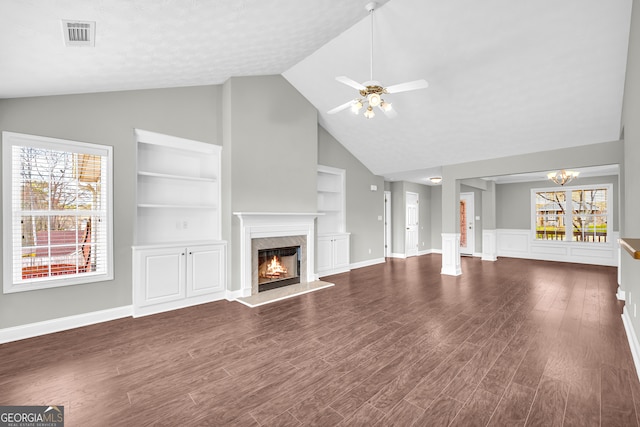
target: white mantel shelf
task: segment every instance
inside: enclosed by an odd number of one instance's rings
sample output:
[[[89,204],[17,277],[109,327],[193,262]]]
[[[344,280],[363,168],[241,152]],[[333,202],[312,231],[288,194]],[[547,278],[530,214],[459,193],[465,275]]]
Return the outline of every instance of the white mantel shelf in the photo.
[[[278,212],[234,212],[233,214],[241,218],[244,217],[256,217],[261,216],[270,217],[274,217],[278,216],[283,217],[291,216],[302,217],[315,217],[320,216],[325,214],[323,213],[300,213]]]
[[[251,261],[251,240],[257,238],[278,237],[302,235],[306,237],[307,257],[307,277],[301,279],[306,283],[313,282],[315,278],[315,218],[323,214],[316,212],[295,213],[287,212],[233,212],[240,219],[241,285],[241,297],[251,296],[251,276],[252,272]]]

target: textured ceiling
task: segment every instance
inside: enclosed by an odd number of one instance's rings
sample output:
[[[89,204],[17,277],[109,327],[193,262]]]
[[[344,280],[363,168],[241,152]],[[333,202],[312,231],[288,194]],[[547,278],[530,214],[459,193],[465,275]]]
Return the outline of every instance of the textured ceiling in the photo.
[[[380,114],[370,121],[347,110],[335,115],[326,115],[328,110],[355,97],[356,91],[334,80],[335,76],[346,75],[359,82],[369,79],[369,20],[363,20],[285,72],[284,76],[318,108],[322,125],[373,172],[393,180],[403,179],[416,181],[437,171],[438,166],[619,139],[631,6],[631,0],[602,1],[598,0],[529,1],[493,0],[480,2],[472,0],[392,0],[374,13],[374,78],[386,86],[422,78],[431,83],[428,89],[386,96],[399,114],[391,120]]]
[[[221,84],[232,76],[273,75],[281,73],[310,54],[367,15],[362,1],[326,0],[313,1],[285,0],[0,0],[0,98],[213,84]],[[68,48],[64,46],[60,19],[96,21],[96,48],[80,47]]]
[[[0,98],[213,84],[220,84],[232,76],[283,74],[319,111],[320,123],[374,173],[393,180],[402,179],[419,182],[427,176],[437,175],[442,165],[615,140],[619,137],[631,4],[631,0],[542,0],[525,2],[509,0],[384,0],[375,12],[374,78],[386,86],[423,78],[431,83],[428,89],[385,96],[399,114],[394,120],[379,114],[370,121],[346,111],[330,116],[325,112],[357,96],[354,90],[334,80],[342,74],[362,83],[369,79],[370,22],[364,6],[368,1],[322,0],[311,1],[287,0],[0,0]],[[65,48],[63,42],[60,19],[96,21],[96,48]]]

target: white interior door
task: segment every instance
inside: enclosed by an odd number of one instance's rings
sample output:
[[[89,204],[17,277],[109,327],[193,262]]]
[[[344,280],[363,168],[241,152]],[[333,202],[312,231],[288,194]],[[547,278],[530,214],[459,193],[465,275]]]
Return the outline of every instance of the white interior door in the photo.
[[[460,254],[469,255],[473,255],[475,247],[474,217],[474,193],[460,193]]]
[[[391,191],[385,191],[384,194],[384,250],[384,256],[389,257],[391,253]]]
[[[419,236],[418,238],[419,228],[419,198],[418,193],[406,192],[406,227],[405,250],[406,257],[418,255],[418,244]]]

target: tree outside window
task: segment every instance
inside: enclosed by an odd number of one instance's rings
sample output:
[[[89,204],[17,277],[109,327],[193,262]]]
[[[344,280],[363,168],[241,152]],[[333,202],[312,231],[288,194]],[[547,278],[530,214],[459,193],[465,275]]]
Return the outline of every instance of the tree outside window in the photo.
[[[111,147],[3,132],[4,236],[12,239],[12,252],[4,254],[5,292],[34,289],[108,279],[112,276],[110,215]]]
[[[565,188],[561,190],[535,192],[535,240],[555,240],[579,242],[598,242],[605,243],[609,241],[610,231],[608,227],[609,218],[608,201],[610,189],[604,186],[589,188]]]

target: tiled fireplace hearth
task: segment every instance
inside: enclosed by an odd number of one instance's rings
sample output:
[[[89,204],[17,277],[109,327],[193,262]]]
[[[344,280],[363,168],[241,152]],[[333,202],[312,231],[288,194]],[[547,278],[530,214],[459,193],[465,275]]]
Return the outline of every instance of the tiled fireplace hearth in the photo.
[[[290,279],[288,284],[297,282],[308,283],[315,281],[314,269],[315,228],[314,221],[318,213],[275,213],[253,212],[234,212],[240,219],[240,227],[241,293],[243,297],[259,294],[259,268],[258,255],[260,251],[268,249],[285,249],[283,254],[287,255],[293,248],[298,248],[297,255],[289,254],[289,256],[298,258],[299,264],[299,280]],[[288,261],[285,271],[296,267],[294,261]]]

